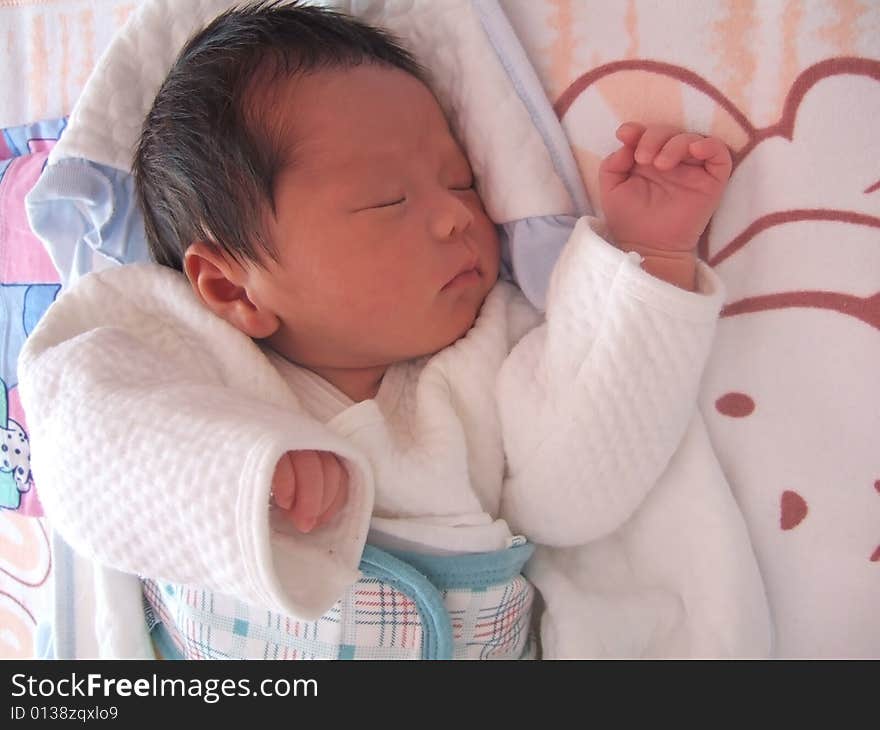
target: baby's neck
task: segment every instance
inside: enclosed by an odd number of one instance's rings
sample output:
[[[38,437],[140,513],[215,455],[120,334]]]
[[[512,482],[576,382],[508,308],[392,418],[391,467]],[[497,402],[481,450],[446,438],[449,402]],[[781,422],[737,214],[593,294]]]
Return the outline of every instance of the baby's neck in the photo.
[[[375,398],[379,390],[383,378],[388,366],[382,365],[377,367],[356,369],[313,367],[309,368],[354,401],[359,402]]]

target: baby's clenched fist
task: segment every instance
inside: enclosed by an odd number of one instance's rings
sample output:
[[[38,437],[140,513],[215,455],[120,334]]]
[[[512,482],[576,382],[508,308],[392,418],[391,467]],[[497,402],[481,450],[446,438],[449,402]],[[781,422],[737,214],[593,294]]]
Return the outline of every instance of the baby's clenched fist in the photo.
[[[337,456],[330,452],[309,450],[285,452],[277,464],[272,482],[272,499],[275,507],[284,512],[297,530],[306,533],[330,521],[345,504],[348,494],[348,473]]]

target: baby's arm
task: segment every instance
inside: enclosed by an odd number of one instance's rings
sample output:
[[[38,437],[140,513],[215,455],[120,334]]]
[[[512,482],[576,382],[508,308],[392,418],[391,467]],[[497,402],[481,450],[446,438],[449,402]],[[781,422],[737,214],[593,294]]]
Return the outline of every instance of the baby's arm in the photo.
[[[64,538],[84,555],[118,570],[235,595],[245,602],[311,619],[329,608],[355,579],[372,508],[372,479],[369,464],[357,450],[303,413],[283,382],[253,342],[199,306],[182,278],[168,271],[148,287],[136,266],[85,278],[51,307],[24,347],[20,363],[21,391],[31,429],[34,473],[47,514]],[[347,502],[333,519],[304,535],[280,509],[269,509],[273,478],[283,473],[291,451],[333,453],[345,464]],[[274,479],[285,500],[284,478]],[[318,494],[314,484],[300,494]]]
[[[697,242],[717,207],[731,171],[732,163],[729,151],[721,140],[692,133],[682,133],[669,126],[657,125],[647,127],[630,121],[618,128],[617,137],[624,145],[603,161],[599,171],[601,201],[611,239],[622,251],[635,251],[643,257],[642,267],[651,274],[687,290],[693,290],[695,282]]]
[[[699,381],[711,344],[723,296],[722,284],[707,265],[697,262],[695,250],[700,235],[719,200],[730,169],[730,155],[720,142],[676,134],[672,130],[625,125],[619,134],[625,146],[603,163],[601,184],[609,232],[597,220],[581,219],[554,270],[547,299],[546,323],[526,335],[512,351],[499,376],[498,398],[508,465],[502,514],[516,530],[545,545],[578,545],[608,534],[631,516],[660,477],[678,447],[693,414]]]

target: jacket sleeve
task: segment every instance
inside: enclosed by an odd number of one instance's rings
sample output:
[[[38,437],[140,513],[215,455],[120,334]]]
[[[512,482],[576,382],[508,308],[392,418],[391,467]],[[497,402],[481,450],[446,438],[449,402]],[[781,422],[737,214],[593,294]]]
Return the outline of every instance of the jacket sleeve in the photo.
[[[683,436],[695,408],[699,380],[707,358],[723,296],[722,285],[710,268],[700,263],[697,292],[683,291],[642,271],[638,254],[621,252],[602,239],[599,221],[586,218],[579,220],[551,278],[545,322],[521,338],[502,367],[498,381],[498,399],[508,468],[501,511],[512,527],[542,545],[573,546],[607,535],[629,518],[664,471]]]
[[[324,613],[359,575],[357,568],[372,511],[373,489],[368,463],[355,449],[304,414],[292,394],[254,342],[200,306],[179,274],[153,266],[123,268],[85,277],[50,308],[23,348],[19,363],[20,390],[31,431],[32,465],[41,501],[54,528],[79,552],[106,566],[152,578],[212,589],[260,606],[308,619]],[[271,481],[277,462],[286,450],[313,449],[333,451],[343,459],[350,476],[350,501],[334,520],[308,536],[274,523],[269,505]]]

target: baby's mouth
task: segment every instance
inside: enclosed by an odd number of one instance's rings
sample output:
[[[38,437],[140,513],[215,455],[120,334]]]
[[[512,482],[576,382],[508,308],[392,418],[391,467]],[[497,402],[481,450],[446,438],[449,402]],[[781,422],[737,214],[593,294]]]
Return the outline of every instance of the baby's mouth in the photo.
[[[482,275],[476,262],[473,262],[464,267],[443,286],[441,291],[446,291],[457,288],[475,285],[479,283],[482,278]]]

